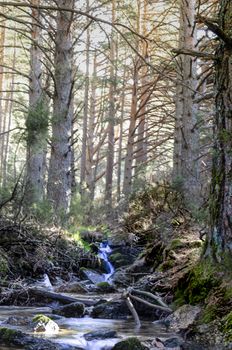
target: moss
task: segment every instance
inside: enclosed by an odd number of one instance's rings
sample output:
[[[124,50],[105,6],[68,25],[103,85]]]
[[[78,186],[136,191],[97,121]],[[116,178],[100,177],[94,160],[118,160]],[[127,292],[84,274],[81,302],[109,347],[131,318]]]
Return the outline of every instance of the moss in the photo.
[[[2,327],[0,329],[0,339],[7,343],[11,343],[14,338],[18,335],[18,331],[13,329]]]
[[[202,323],[206,323],[206,324],[211,322],[212,321],[216,319],[217,315],[218,309],[217,305],[207,305],[203,312],[199,321],[200,325]]]
[[[124,256],[120,253],[118,252],[110,255],[110,259],[113,263],[117,261],[117,260],[121,260],[123,257]]]
[[[170,244],[170,249],[173,250],[177,249],[182,248],[185,246],[185,243],[180,239],[176,238],[178,239],[173,239]]]
[[[219,279],[215,275],[215,266],[213,266],[211,262],[207,260],[203,260],[196,265],[179,283],[175,296],[176,299],[180,299],[182,297],[185,302],[193,305],[204,302],[209,293],[212,289],[220,284]]]
[[[231,311],[224,317],[223,317],[222,321],[221,330],[225,336],[225,340],[228,342],[231,342],[232,340],[232,311]]]
[[[134,337],[130,338],[129,338],[118,343],[114,346],[112,350],[143,350],[147,349],[146,347],[142,345],[138,339]]]
[[[1,277],[5,277],[7,275],[8,271],[8,263],[7,259],[2,256],[0,256],[0,275]]]
[[[175,266],[176,262],[176,261],[172,259],[168,259],[170,260],[167,260],[160,265],[158,270],[160,270],[162,272],[167,271],[169,269],[173,268]]]
[[[42,314],[38,314],[34,316],[32,320],[34,323],[41,322],[45,324],[45,325],[50,321],[52,320],[47,316]]]

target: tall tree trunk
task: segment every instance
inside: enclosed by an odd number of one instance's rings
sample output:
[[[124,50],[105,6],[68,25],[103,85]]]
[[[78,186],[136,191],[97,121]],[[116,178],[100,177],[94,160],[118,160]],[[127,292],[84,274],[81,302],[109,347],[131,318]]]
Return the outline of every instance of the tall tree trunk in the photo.
[[[86,33],[86,63],[85,82],[84,103],[84,111],[82,129],[82,146],[81,161],[80,182],[80,187],[81,195],[83,196],[86,191],[86,173],[87,151],[87,138],[88,128],[89,106],[89,77],[90,55],[90,31],[88,26]],[[89,9],[89,0],[87,0],[86,6],[86,10],[88,13]]]
[[[141,79],[141,96],[139,110],[138,127],[137,129],[138,131],[136,155],[136,173],[141,169],[141,165],[146,164],[147,157],[146,130],[146,117],[147,105],[149,101],[149,89],[148,66],[143,62],[141,62],[142,65],[140,81]],[[145,38],[147,35],[147,13],[148,1],[144,0],[143,3],[142,29],[142,34]],[[145,61],[148,60],[148,44],[144,39],[142,42],[142,55]]]
[[[176,95],[176,119],[174,137],[173,177],[173,180],[181,183],[184,196],[187,204],[198,205],[199,199],[199,166],[198,162],[199,148],[199,131],[197,127],[197,106],[194,102],[195,93],[197,86],[197,67],[195,58],[187,55],[180,55],[178,63],[178,81]],[[180,27],[179,50],[184,49],[195,50],[197,41],[196,34],[195,12],[196,0],[188,0],[190,1],[181,0],[180,3],[181,16],[180,21]]]
[[[3,92],[3,76],[4,72],[3,72],[4,56],[5,33],[4,20],[4,18],[3,21],[3,26],[1,27],[0,34],[0,92],[1,90],[0,95],[1,99],[0,100],[0,133],[4,132],[4,119],[2,102]],[[1,158],[0,165],[0,185],[3,180],[2,176],[3,177],[2,169],[3,171],[3,161]],[[4,146],[5,135],[1,135],[0,138],[0,149],[2,150]]]
[[[232,109],[231,105],[232,101],[232,47],[231,32],[232,4],[231,0],[220,0],[219,27],[230,40],[230,45],[221,40],[216,53],[217,59],[215,60],[216,64],[216,72],[215,87],[217,92],[216,97],[215,136],[215,141],[213,157],[213,163],[212,182],[210,206],[211,222],[211,229],[208,238],[208,245],[206,254],[209,254],[218,260],[221,260],[222,254],[227,251],[232,258],[232,156],[231,152],[232,148]]]
[[[113,180],[114,158],[114,150],[115,134],[114,130],[115,122],[115,107],[114,96],[116,88],[116,81],[114,63],[115,65],[115,46],[114,29],[112,28],[111,36],[110,59],[110,76],[109,99],[109,106],[108,129],[108,139],[107,156],[106,173],[105,196],[105,203],[107,204],[108,212],[110,213],[112,206],[112,192]],[[112,0],[112,23],[115,23],[116,7],[115,0]]]
[[[90,200],[93,201],[94,197],[95,188],[94,177],[94,142],[94,137],[96,113],[96,90],[97,68],[97,52],[95,51],[93,62],[93,72],[91,84],[90,107],[90,113],[88,123],[88,129],[87,148],[87,152],[86,175],[86,181]]]
[[[44,193],[44,176],[45,172],[44,165],[44,155],[46,152],[46,140],[48,124],[48,110],[45,103],[42,87],[42,65],[41,61],[42,57],[42,53],[39,47],[41,43],[41,29],[38,25],[40,18],[39,10],[35,9],[32,9],[32,35],[33,42],[31,46],[31,53],[30,63],[31,67],[30,80],[29,103],[29,110],[26,122],[27,134],[27,159],[26,180],[25,203],[27,207],[42,200]],[[32,5],[40,6],[40,0],[31,0]]]
[[[132,186],[132,172],[134,149],[135,130],[136,128],[136,120],[137,104],[138,100],[137,96],[138,80],[138,68],[139,60],[136,60],[134,67],[133,81],[132,94],[131,106],[130,117],[130,121],[129,128],[127,145],[126,150],[125,165],[124,172],[123,193],[126,195],[130,194]]]
[[[122,157],[123,137],[123,125],[125,109],[125,104],[126,94],[125,90],[126,80],[126,67],[124,67],[123,78],[123,83],[121,99],[121,111],[119,129],[119,136],[118,155],[118,160],[117,179],[117,201],[119,202],[121,198],[121,188],[122,168]]]
[[[4,188],[7,184],[8,179],[9,181],[7,174],[8,167],[9,151],[9,147],[10,135],[9,130],[11,129],[12,119],[13,100],[14,94],[13,89],[14,91],[15,76],[13,73],[12,75],[10,87],[9,105],[8,112],[8,121],[7,128],[8,132],[6,135],[5,145],[3,155],[4,153],[3,166],[3,186]],[[16,48],[14,47],[13,60],[12,65],[13,69],[15,69],[16,61]],[[14,36],[14,46],[16,45],[16,33]]]
[[[72,55],[73,57],[72,42],[71,27],[73,19],[73,15],[71,12],[63,11],[59,11],[57,14],[57,28],[55,42],[56,42],[55,53],[55,88],[53,114],[52,125],[52,138],[48,185],[48,197],[52,204],[54,209],[58,212],[68,213],[70,208],[71,192],[71,144],[72,122],[72,107],[71,105],[73,89],[73,80]],[[65,7],[72,10],[74,6],[74,0],[58,0],[57,3],[58,7]]]

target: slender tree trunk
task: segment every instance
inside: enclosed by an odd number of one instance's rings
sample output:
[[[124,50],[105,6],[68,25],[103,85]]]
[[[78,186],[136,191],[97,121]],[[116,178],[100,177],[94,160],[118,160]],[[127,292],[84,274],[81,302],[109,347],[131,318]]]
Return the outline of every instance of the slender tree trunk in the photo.
[[[216,77],[215,82],[216,98],[215,135],[215,141],[213,157],[213,168],[210,206],[211,222],[211,229],[208,238],[208,244],[206,254],[220,261],[223,253],[228,252],[231,259],[232,256],[232,156],[231,152],[232,146],[232,110],[231,106],[232,100],[232,43],[229,47],[222,39],[216,53]],[[231,0],[220,0],[219,27],[231,41],[231,30],[232,4]]]
[[[178,62],[178,80],[176,98],[176,119],[174,137],[173,177],[173,180],[181,183],[186,204],[197,206],[199,202],[199,166],[198,162],[199,148],[199,131],[197,127],[197,106],[194,102],[194,99],[197,86],[197,67],[195,58],[187,55],[181,55]],[[190,1],[181,0],[180,3],[181,16],[180,21],[180,31],[179,48],[184,49],[195,50],[197,41],[196,34],[195,12],[196,0],[188,0]]]
[[[41,43],[41,28],[37,25],[40,19],[40,15],[38,9],[32,9],[32,36],[33,42],[31,46],[31,57],[30,62],[31,66],[30,81],[29,104],[29,111],[26,122],[27,134],[27,159],[26,180],[25,203],[26,207],[43,200],[44,190],[44,176],[45,172],[44,165],[44,155],[46,152],[46,140],[48,124],[48,111],[44,100],[42,88],[42,65],[41,61],[42,57],[42,53],[39,47]],[[40,0],[31,0],[32,5],[40,5]]]
[[[121,101],[121,111],[119,129],[119,136],[118,155],[117,184],[117,201],[119,202],[121,198],[121,192],[122,164],[122,157],[123,137],[123,125],[125,109],[125,99],[126,95],[125,90],[126,70],[126,68],[124,68],[123,79],[123,83]]]
[[[8,168],[9,152],[9,147],[10,133],[8,132],[6,136],[5,147],[3,154],[4,154],[3,167],[3,187],[6,187],[8,179],[7,172]],[[9,102],[8,115],[8,119],[7,130],[9,131],[11,129],[12,119],[13,99],[14,95],[13,89],[14,90],[15,75],[13,73],[12,75],[10,87],[10,95]],[[16,63],[16,48],[14,48],[13,59],[12,66],[14,70]],[[14,47],[16,44],[16,33],[14,36]]]
[[[3,76],[4,72],[3,72],[4,56],[5,33],[4,21],[3,19],[3,26],[1,27],[0,34],[0,89],[1,93],[0,94],[2,98],[3,96]],[[3,132],[4,132],[4,117],[3,112],[2,99],[0,99],[0,133]],[[4,179],[2,178],[3,176],[3,172],[2,174],[3,168],[3,161],[1,158],[0,167],[0,185]],[[0,138],[0,149],[2,150],[4,146],[5,135],[1,135]]]
[[[89,26],[86,32],[86,65],[85,82],[84,103],[84,110],[82,130],[82,143],[81,164],[80,182],[81,192],[82,197],[86,191],[86,173],[87,151],[87,138],[88,128],[89,106],[89,76],[90,54],[90,33]],[[89,9],[89,0],[87,0],[86,6],[86,10],[88,13]]]
[[[138,136],[137,138],[136,161],[136,172],[140,170],[142,164],[146,164],[147,156],[146,133],[146,117],[147,105],[149,101],[149,90],[148,83],[149,85],[148,70],[148,66],[143,62],[141,62],[142,65],[140,81],[141,79],[141,96],[139,112],[140,118],[138,118],[138,125],[137,132]],[[148,4],[147,0],[144,0],[143,4],[144,10],[143,8],[142,25],[142,35],[146,38],[147,32],[147,8]],[[142,46],[142,55],[145,61],[148,59],[148,43],[143,39]]]
[[[93,201],[94,197],[95,184],[94,183],[94,149],[94,133],[95,129],[96,107],[96,90],[97,68],[97,55],[96,51],[94,55],[93,66],[93,72],[91,86],[90,107],[90,112],[88,124],[88,130],[87,149],[87,153],[86,174],[86,179],[89,195],[90,200]]]
[[[125,164],[124,173],[123,191],[124,195],[126,195],[130,194],[132,186],[132,169],[134,157],[133,158],[134,152],[134,142],[135,136],[136,120],[137,104],[138,100],[137,96],[138,80],[138,59],[135,63],[134,68],[133,82],[132,93],[131,107],[130,116],[130,120],[127,145],[126,150]]]
[[[59,11],[57,14],[57,28],[55,42],[56,42],[55,53],[55,85],[54,104],[52,124],[52,138],[51,153],[48,184],[48,197],[58,215],[61,212],[68,213],[70,208],[71,192],[71,144],[72,122],[72,107],[71,105],[73,89],[72,46],[72,42],[71,27],[73,19],[73,15],[71,12],[63,11]],[[58,7],[65,7],[69,9],[72,9],[74,5],[74,0],[58,0],[57,3]]]
[[[115,105],[114,96],[116,88],[116,81],[114,63],[115,65],[115,46],[114,29],[112,29],[111,36],[110,59],[110,76],[109,99],[109,105],[108,138],[107,157],[106,174],[105,197],[105,202],[107,206],[109,214],[112,207],[112,192],[113,180],[114,158],[114,152],[115,134],[114,130],[115,122]],[[112,0],[112,23],[115,23],[116,7],[115,0]]]

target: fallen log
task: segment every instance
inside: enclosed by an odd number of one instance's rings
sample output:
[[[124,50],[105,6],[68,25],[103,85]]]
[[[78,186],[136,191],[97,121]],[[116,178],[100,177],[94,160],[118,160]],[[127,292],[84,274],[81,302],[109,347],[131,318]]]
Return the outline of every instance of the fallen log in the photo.
[[[87,306],[92,306],[96,304],[99,300],[89,299],[81,298],[77,298],[69,296],[59,293],[54,292],[39,288],[29,288],[27,291],[30,297],[32,296],[40,297],[46,299],[46,298],[63,303],[64,304],[69,304],[75,302],[79,302],[84,304]]]

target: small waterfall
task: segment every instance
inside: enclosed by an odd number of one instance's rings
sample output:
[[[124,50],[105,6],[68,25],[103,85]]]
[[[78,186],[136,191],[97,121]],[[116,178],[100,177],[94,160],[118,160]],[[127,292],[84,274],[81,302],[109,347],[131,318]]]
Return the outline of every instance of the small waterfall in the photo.
[[[102,243],[100,244],[98,256],[106,262],[106,266],[107,266],[109,272],[104,274],[104,279],[105,281],[109,281],[110,277],[111,277],[115,270],[113,266],[110,262],[108,258],[109,253],[113,252],[112,251],[112,250],[108,244],[107,241],[106,243]]]

